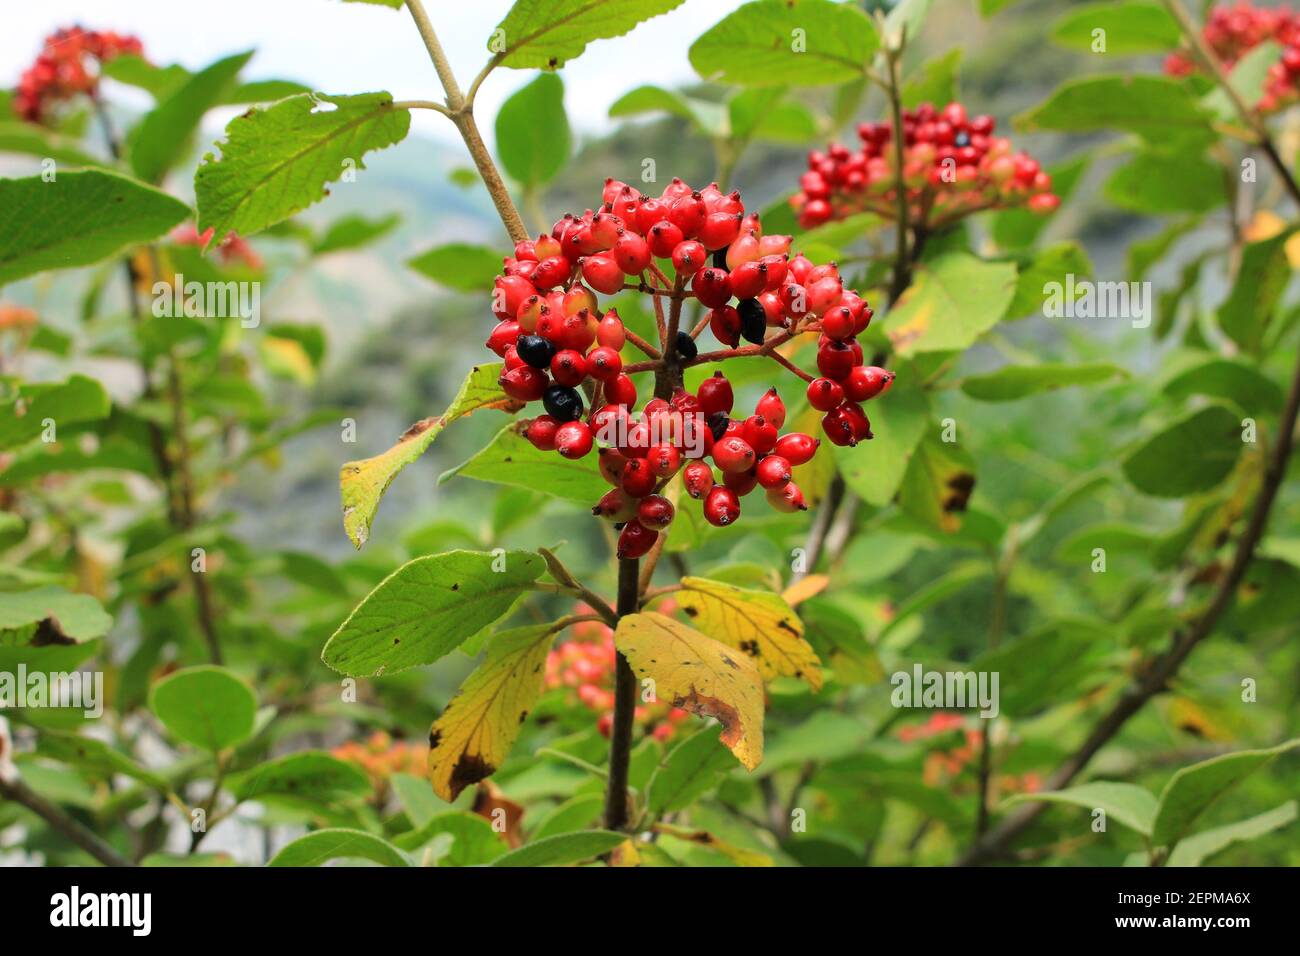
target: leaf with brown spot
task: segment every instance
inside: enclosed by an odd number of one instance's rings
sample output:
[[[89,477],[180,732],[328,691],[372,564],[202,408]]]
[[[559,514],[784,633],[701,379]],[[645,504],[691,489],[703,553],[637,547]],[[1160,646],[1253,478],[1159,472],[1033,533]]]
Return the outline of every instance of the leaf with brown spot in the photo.
[[[508,754],[521,729],[520,715],[532,710],[543,688],[545,660],[557,625],[548,623],[503,631],[492,637],[483,661],[468,678],[431,729],[428,768],[433,790],[449,803],[466,787],[478,783],[496,771]]]
[[[477,785],[472,812],[486,819],[503,838],[510,848],[517,848],[523,844],[522,818],[525,812],[525,806],[509,799],[495,784],[488,780],[484,780]],[[499,820],[504,821],[504,831],[500,830]]]
[[[956,532],[961,526],[961,515],[965,512],[976,481],[970,456],[956,446],[929,436],[918,446],[905,474],[898,496],[899,505],[904,512],[932,527],[948,533]]]
[[[615,644],[639,677],[654,679],[657,698],[702,716],[716,718],[723,725],[720,740],[748,770],[753,770],[761,762],[763,745],[762,731],[764,696],[760,673],[750,658],[678,621],[656,612],[643,612],[622,617],[615,633]]]
[[[494,408],[509,412],[517,411],[521,405],[506,396],[497,383],[502,367],[501,363],[486,363],[473,368],[443,415],[422,419],[411,426],[388,451],[372,458],[346,463],[339,469],[345,532],[358,550],[365,544],[380,502],[390,484],[406,466],[420,457],[448,424],[479,409]]]
[[[682,580],[682,589],[674,595],[679,606],[702,632],[730,646],[740,649],[754,660],[764,681],[780,676],[789,676],[805,680],[814,691],[819,691],[823,683],[820,662],[813,648],[803,637],[803,624],[783,596],[767,591],[741,588],[730,584],[698,577],[687,577]]]

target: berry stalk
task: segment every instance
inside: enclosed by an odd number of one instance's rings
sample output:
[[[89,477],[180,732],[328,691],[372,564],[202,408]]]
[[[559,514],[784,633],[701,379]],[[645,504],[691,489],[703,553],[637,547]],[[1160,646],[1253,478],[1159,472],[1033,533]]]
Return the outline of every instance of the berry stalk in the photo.
[[[610,757],[605,806],[605,824],[608,829],[617,831],[625,828],[628,822],[627,786],[637,686],[635,676],[625,656],[620,652],[616,656],[615,697],[612,726],[610,733]],[[619,618],[639,611],[639,558],[624,558],[619,560],[619,579],[616,611]]]

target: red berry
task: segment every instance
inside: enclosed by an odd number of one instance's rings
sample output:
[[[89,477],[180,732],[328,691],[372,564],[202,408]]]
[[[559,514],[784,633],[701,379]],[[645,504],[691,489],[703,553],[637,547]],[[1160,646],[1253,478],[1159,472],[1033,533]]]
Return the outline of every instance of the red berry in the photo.
[[[641,500],[636,512],[638,522],[650,530],[659,531],[668,527],[672,522],[675,512],[674,507],[670,501],[662,495],[653,494]]]
[[[778,429],[784,425],[787,413],[784,403],[775,387],[771,387],[759,400],[755,408],[755,413],[764,418]]]
[[[716,212],[708,215],[699,228],[698,237],[705,247],[710,250],[720,249],[730,245],[739,233],[741,223],[743,216],[736,214],[728,214],[724,212]]]
[[[540,399],[549,384],[547,374],[528,365],[522,365],[501,374],[498,383],[508,396],[517,400],[528,402]]]
[[[555,255],[539,262],[532,275],[532,283],[537,289],[546,290],[560,285],[567,280],[572,270],[572,265],[567,258],[561,255]]]
[[[851,338],[856,332],[856,322],[851,308],[842,305],[831,309],[821,318],[821,331],[831,339],[844,340]]]
[[[769,454],[760,460],[756,468],[756,475],[759,484],[768,489],[780,487],[791,479],[791,465],[789,461],[779,455]]]
[[[594,442],[594,437],[590,428],[586,423],[579,420],[567,422],[559,427],[556,433],[556,449],[561,456],[570,459],[579,459],[587,455],[592,449]]]
[[[790,481],[781,486],[768,489],[766,496],[770,504],[775,510],[788,513],[807,509],[803,493],[796,483]]]
[[[661,258],[667,258],[672,256],[675,250],[683,241],[683,234],[680,228],[668,220],[660,220],[652,225],[647,234],[649,245],[652,253]]]
[[[625,524],[619,536],[617,544],[617,556],[620,560],[638,558],[646,554],[653,546],[659,535],[658,531],[647,528],[638,521],[632,520]]]
[[[750,262],[741,265],[730,272],[731,291],[736,298],[743,299],[753,298],[763,292],[767,286],[767,275],[766,266],[759,262]]]
[[[637,397],[637,390],[631,378],[625,374],[618,374],[610,381],[605,383],[605,397],[608,402],[630,408],[635,405]]]
[[[658,478],[668,478],[675,474],[680,466],[681,456],[677,448],[671,444],[662,443],[651,446],[648,450],[645,459],[649,464],[652,471]]]
[[[754,415],[744,420],[741,436],[757,454],[766,454],[773,449],[779,436],[777,427],[760,415]]]
[[[718,467],[725,472],[744,472],[753,467],[756,457],[754,449],[747,441],[740,437],[732,435],[716,441],[713,450],[713,458]]]
[[[624,231],[615,244],[612,250],[613,258],[623,272],[629,275],[638,275],[649,267],[652,258],[650,249],[643,237],[633,232]]]
[[[622,373],[622,361],[619,353],[611,348],[602,346],[591,350],[586,358],[589,375],[601,381],[610,381]]]
[[[637,512],[637,501],[629,496],[620,488],[613,488],[604,495],[592,510],[592,514],[614,522],[624,522],[630,520]]]
[[[513,319],[517,314],[521,304],[536,291],[533,281],[521,276],[506,275],[496,278],[493,299],[493,310],[499,319]]]
[[[672,262],[677,273],[683,275],[692,275],[698,271],[708,259],[707,251],[700,242],[692,240],[687,240],[678,244],[672,252]]]
[[[717,309],[727,304],[732,295],[730,281],[728,275],[725,271],[714,268],[705,268],[696,273],[692,280],[691,287],[699,300],[706,308]]]
[[[581,268],[584,281],[598,291],[607,294],[613,294],[622,290],[624,282],[624,274],[616,260],[609,255],[594,255],[582,259]]]
[[[806,463],[812,459],[819,445],[818,440],[804,433],[792,432],[779,438],[772,452],[786,459],[793,466],[798,466]]]
[[[733,306],[725,305],[711,310],[709,320],[710,328],[715,338],[721,343],[730,347],[735,347],[739,342],[743,323],[737,310]]]
[[[652,493],[658,480],[651,467],[644,457],[629,458],[624,465],[622,477],[622,489],[635,498],[642,498]]]
[[[853,423],[846,412],[844,406],[842,405],[824,415],[821,424],[824,432],[832,443],[838,446],[855,446],[858,440],[855,436]]]
[[[702,511],[706,521],[713,525],[721,527],[734,523],[740,517],[740,505],[739,498],[734,491],[724,486],[714,485],[706,494]]]
[[[818,411],[827,412],[841,404],[845,395],[844,389],[839,382],[823,377],[809,383],[806,394],[809,404]]]
[[[512,347],[519,337],[521,330],[519,323],[512,320],[505,320],[500,322],[495,326],[486,343],[487,347],[496,354],[504,357],[508,348]]]
[[[684,236],[694,237],[703,225],[708,214],[707,207],[702,199],[698,198],[698,193],[676,200],[671,207],[669,213],[669,220],[680,229]]]
[[[851,347],[842,342],[829,341],[818,348],[816,359],[818,369],[823,376],[841,382],[850,372],[854,366],[854,354]]]
[[[867,401],[877,396],[887,389],[894,377],[893,373],[877,366],[855,366],[843,382],[844,395],[853,402]]]
[[[750,493],[757,486],[758,481],[755,469],[751,468],[749,471],[741,473],[730,472],[723,475],[723,485],[742,497]]]
[[[578,385],[587,377],[588,371],[587,361],[580,351],[569,349],[565,349],[556,353],[550,363],[551,375],[558,384],[573,387]]]
[[[562,423],[550,415],[542,415],[528,423],[523,434],[537,449],[545,451],[552,451],[556,449],[556,434]]]
[[[610,484],[621,488],[622,476],[627,460],[613,448],[601,448],[598,452],[598,464],[602,477]]]
[[[597,341],[599,345],[620,351],[626,342],[626,329],[616,310],[611,308],[599,322],[597,329]]]
[[[709,465],[701,461],[696,460],[688,463],[683,471],[683,483],[687,492],[692,498],[699,499],[704,497],[714,485],[713,470]]]
[[[697,391],[701,413],[706,417],[719,412],[728,413],[732,410],[734,403],[734,394],[731,384],[721,371],[716,371],[714,375],[702,381]]]

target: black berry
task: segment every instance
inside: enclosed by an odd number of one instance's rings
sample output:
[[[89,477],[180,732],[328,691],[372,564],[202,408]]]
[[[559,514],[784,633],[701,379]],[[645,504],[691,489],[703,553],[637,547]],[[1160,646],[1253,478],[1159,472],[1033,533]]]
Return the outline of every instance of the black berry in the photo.
[[[675,345],[677,354],[681,359],[689,361],[695,358],[698,354],[698,347],[696,342],[686,331],[678,331]]]
[[[583,403],[579,392],[571,387],[559,385],[549,385],[543,395],[543,403],[547,413],[561,422],[575,421],[581,417],[583,410]]]
[[[556,351],[555,345],[549,340],[539,335],[521,335],[516,342],[516,351],[519,357],[528,365],[538,369],[548,369]]]
[[[766,314],[761,303],[755,298],[740,300],[737,310],[741,318],[741,335],[746,341],[756,344],[762,344],[765,338],[766,330]]]

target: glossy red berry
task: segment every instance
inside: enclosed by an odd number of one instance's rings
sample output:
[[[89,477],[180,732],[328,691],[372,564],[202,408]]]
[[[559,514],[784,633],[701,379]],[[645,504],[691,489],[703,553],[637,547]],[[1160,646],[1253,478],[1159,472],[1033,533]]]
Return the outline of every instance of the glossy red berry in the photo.
[[[727,436],[715,442],[713,450],[713,458],[718,467],[725,472],[745,472],[754,466],[756,458],[755,450],[749,443],[739,436]]]
[[[703,267],[708,257],[707,251],[701,243],[694,240],[687,240],[680,243],[673,249],[671,258],[676,272],[682,275],[693,275]]]
[[[610,309],[598,323],[596,340],[599,345],[619,351],[623,348],[626,341],[626,330],[623,322],[615,309]]]
[[[567,280],[572,270],[572,265],[568,259],[561,255],[555,255],[539,262],[531,277],[532,283],[536,289],[546,290],[560,285]]]
[[[756,476],[759,484],[768,489],[780,487],[791,479],[792,475],[790,462],[781,456],[774,454],[768,454],[761,459],[756,467]]]
[[[697,389],[697,394],[701,413],[707,417],[718,412],[729,413],[734,405],[734,395],[732,386],[730,382],[721,371],[716,371],[714,375],[704,380]]]
[[[542,415],[528,423],[523,434],[537,449],[544,451],[552,451],[556,449],[556,434],[562,423],[550,415]]]
[[[841,404],[845,396],[845,389],[840,383],[828,378],[823,377],[814,380],[808,385],[806,396],[810,406],[818,411],[827,412]]]
[[[588,372],[587,361],[580,351],[570,349],[565,349],[555,353],[550,363],[551,375],[557,384],[573,387],[579,385],[587,376]]]
[[[619,376],[622,371],[622,361],[619,353],[612,348],[601,346],[591,350],[586,357],[588,371],[593,378],[607,382]]]
[[[614,522],[625,522],[636,516],[638,501],[629,496],[620,488],[613,488],[604,495],[592,509],[592,514]]]
[[[637,390],[631,378],[625,374],[618,374],[610,381],[605,383],[605,397],[607,401],[613,404],[625,406],[631,408],[635,405],[637,397]]]
[[[755,413],[765,419],[778,429],[782,427],[786,421],[787,409],[776,388],[771,386],[761,397],[755,407]]]
[[[733,523],[740,517],[740,504],[739,497],[733,490],[720,485],[714,485],[707,493],[705,497],[702,512],[706,521],[715,526],[723,527]]]
[[[711,311],[709,315],[709,323],[712,334],[721,343],[730,347],[735,347],[740,341],[742,324],[740,316],[736,309],[728,305],[724,305]]]
[[[643,237],[634,232],[624,231],[619,237],[611,252],[612,256],[624,273],[628,275],[638,275],[649,267],[652,258],[650,248]]]
[[[649,530],[660,531],[668,527],[674,518],[675,512],[673,504],[662,495],[653,494],[641,500],[636,511],[637,521]]]
[[[723,485],[741,497],[749,494],[758,484],[756,469],[752,468],[746,472],[728,472],[723,475]]]
[[[529,402],[541,399],[548,386],[548,377],[544,372],[527,365],[522,365],[503,373],[497,381],[504,392],[510,397],[520,401]]]
[[[863,402],[876,397],[886,390],[894,378],[893,373],[877,366],[856,366],[843,381],[843,389],[846,397],[853,402]]]
[[[692,280],[691,287],[700,302],[707,308],[717,309],[727,304],[732,295],[730,281],[728,275],[724,270],[713,268],[705,268],[696,273]]]
[[[841,382],[850,372],[854,366],[854,354],[851,347],[842,342],[829,341],[818,348],[816,359],[818,369],[823,376]]]
[[[714,477],[712,468],[707,464],[701,461],[696,460],[688,463],[683,470],[683,483],[687,492],[692,498],[699,499],[705,497],[714,484]]]
[[[668,478],[676,473],[681,463],[681,455],[678,449],[672,444],[660,443],[651,446],[647,451],[645,459],[649,464],[652,471],[658,478]]]
[[[779,436],[778,428],[761,415],[754,415],[744,420],[741,436],[758,455],[766,454],[773,449]]]
[[[594,442],[594,437],[590,428],[585,422],[574,420],[562,424],[556,432],[556,449],[561,456],[570,459],[579,459],[586,456],[592,449]]]
[[[634,559],[644,556],[653,546],[660,532],[645,527],[638,520],[630,520],[624,526],[618,538],[617,545],[617,559]]]
[[[808,510],[803,493],[796,483],[790,481],[781,486],[768,489],[766,493],[767,500],[775,510],[788,513],[804,510]]]
[[[605,294],[612,295],[622,290],[624,283],[624,274],[619,265],[610,255],[591,255],[582,259],[581,268],[584,281],[594,289]]]
[[[519,323],[513,320],[504,320],[497,324],[487,340],[486,345],[490,350],[500,356],[504,356],[508,348],[514,346],[520,335],[521,331]]]
[[[643,457],[629,458],[624,465],[622,477],[622,489],[635,498],[641,498],[653,492],[658,479],[647,460]]]
[[[784,458],[793,466],[798,466],[806,463],[813,458],[819,445],[819,441],[806,433],[792,432],[780,437],[772,452]]]
[[[684,237],[680,228],[669,220],[660,220],[652,225],[647,233],[647,237],[651,252],[656,256],[662,258],[669,258],[683,241]]]

